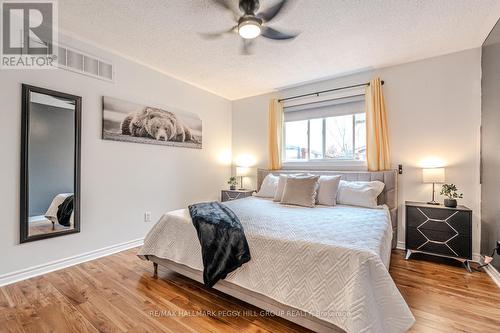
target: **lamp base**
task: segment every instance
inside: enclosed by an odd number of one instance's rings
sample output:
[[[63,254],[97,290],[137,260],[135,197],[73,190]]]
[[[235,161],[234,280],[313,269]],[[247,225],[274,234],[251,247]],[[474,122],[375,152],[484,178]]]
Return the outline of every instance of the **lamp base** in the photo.
[[[433,181],[432,186],[432,200],[428,202],[427,203],[427,204],[434,205],[440,205],[439,203],[435,201],[435,184]]]

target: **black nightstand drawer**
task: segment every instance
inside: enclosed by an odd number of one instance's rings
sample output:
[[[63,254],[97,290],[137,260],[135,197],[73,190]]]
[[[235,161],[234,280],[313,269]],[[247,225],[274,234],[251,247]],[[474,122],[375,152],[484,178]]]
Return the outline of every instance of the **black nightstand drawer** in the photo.
[[[427,243],[420,248],[421,251],[444,255],[447,256],[467,259],[471,260],[472,258],[468,255],[468,251],[466,249],[466,245],[469,239],[461,239],[459,245],[455,246],[449,244],[435,243]]]
[[[470,237],[470,212],[447,209],[435,208],[430,208],[407,206],[407,227],[417,227],[421,225],[421,228],[437,230],[442,230],[448,227],[442,222],[445,221],[452,227],[457,230],[461,234],[465,234]],[[423,224],[426,220],[427,222]]]
[[[471,238],[452,231],[439,231],[420,228],[420,231],[412,227],[408,227],[407,234],[408,237],[406,245],[407,249],[424,251],[438,254],[448,256],[470,259],[471,248],[470,250]]]

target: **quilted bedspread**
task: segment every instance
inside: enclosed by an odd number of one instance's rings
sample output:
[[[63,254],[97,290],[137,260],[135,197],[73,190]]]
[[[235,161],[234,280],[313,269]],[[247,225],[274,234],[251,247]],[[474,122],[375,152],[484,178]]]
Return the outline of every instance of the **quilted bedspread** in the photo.
[[[386,208],[373,209],[345,206],[307,208],[281,205],[270,200],[252,197],[224,203],[234,211],[243,225],[252,256],[252,260],[228,275],[225,280],[242,287],[264,295],[284,304],[306,312],[325,321],[332,323],[348,332],[404,332],[413,324],[414,318],[388,272],[391,248],[392,231],[389,212]],[[203,267],[200,245],[188,211],[183,209],[165,214],[146,236],[144,244],[139,253],[140,256],[151,255],[167,259],[201,271]]]

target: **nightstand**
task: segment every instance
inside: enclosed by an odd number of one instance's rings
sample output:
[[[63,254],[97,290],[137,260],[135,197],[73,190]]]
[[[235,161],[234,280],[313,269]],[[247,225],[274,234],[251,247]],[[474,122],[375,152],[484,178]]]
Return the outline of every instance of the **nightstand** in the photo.
[[[460,205],[454,208],[450,208],[440,205],[431,205],[426,203],[405,201],[406,211],[406,259],[409,259],[412,253],[420,252],[459,260],[465,265],[466,269],[470,272],[469,260],[472,260],[472,212],[469,208]]]
[[[243,189],[241,190],[222,190],[221,193],[221,200],[222,202],[235,200],[247,197],[252,196],[252,193],[256,191],[252,190]]]

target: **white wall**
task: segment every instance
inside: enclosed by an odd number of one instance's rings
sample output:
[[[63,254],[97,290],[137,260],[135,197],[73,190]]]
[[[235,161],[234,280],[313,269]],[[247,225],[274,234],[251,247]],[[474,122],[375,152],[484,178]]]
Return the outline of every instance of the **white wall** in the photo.
[[[2,214],[0,221],[0,275],[143,237],[152,225],[143,222],[144,211],[151,211],[154,222],[167,211],[184,207],[189,203],[204,200],[216,200],[230,173],[229,161],[222,161],[221,157],[228,157],[231,150],[231,103],[222,98],[112,54],[108,54],[77,41],[63,38],[63,43],[111,61],[115,64],[116,82],[110,83],[90,78],[64,70],[0,70],[0,143],[1,151],[0,174],[0,210]],[[81,192],[81,233],[27,243],[19,245],[19,209],[21,113],[21,82],[81,96],[83,100],[82,119]],[[155,106],[173,107],[197,113],[203,121],[203,150],[107,141],[101,140],[101,99],[103,95]]]
[[[440,157],[446,167],[447,182],[455,183],[464,192],[464,199],[459,202],[474,210],[473,221],[473,253],[479,253],[480,219],[479,151],[480,111],[480,49],[473,49],[457,53],[381,69],[367,71],[343,77],[300,86],[284,90],[279,93],[267,94],[233,101],[233,157],[243,154],[250,154],[254,156],[258,167],[267,167],[267,107],[269,99],[274,96],[284,97],[369,81],[373,77],[378,76],[385,81],[384,90],[389,116],[391,151],[393,167],[403,163],[404,172],[399,178],[399,218],[398,241],[404,242],[403,209],[405,200],[429,201],[431,192],[431,185],[421,183],[421,162],[429,157]]]

